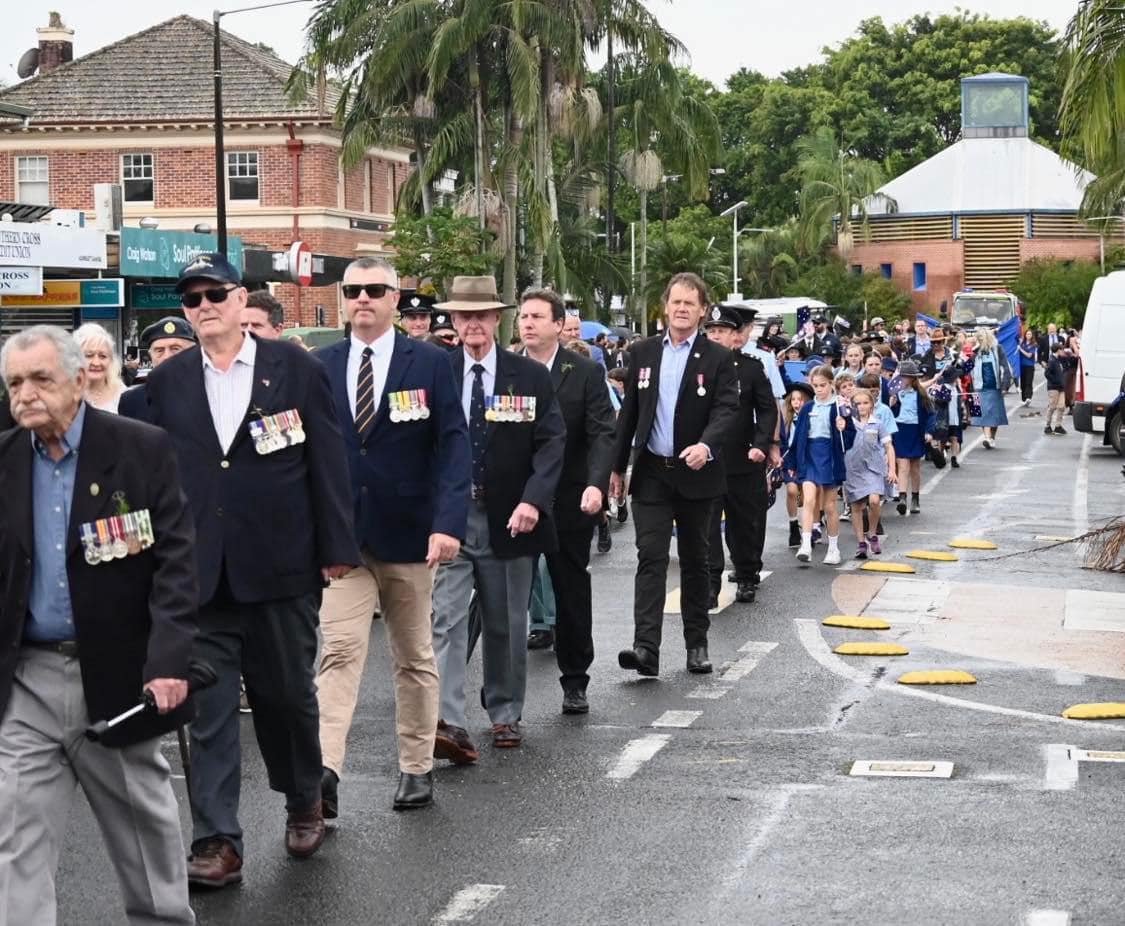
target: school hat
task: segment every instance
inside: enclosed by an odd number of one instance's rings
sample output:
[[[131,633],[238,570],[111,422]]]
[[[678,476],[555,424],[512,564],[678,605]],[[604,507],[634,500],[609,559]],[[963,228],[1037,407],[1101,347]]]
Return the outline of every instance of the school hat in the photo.
[[[738,310],[733,306],[721,304],[717,304],[712,306],[704,320],[704,327],[723,327],[737,331],[744,325]]]
[[[898,361],[891,357],[884,357],[881,362],[882,370],[889,372],[895,372],[898,368]]]
[[[795,382],[790,384],[785,393],[787,397],[791,392],[799,391],[809,399],[813,399],[815,395],[813,388],[810,384],[802,382]]]
[[[915,361],[907,359],[902,361],[898,367],[898,375],[904,377],[912,377],[916,378],[921,376],[921,371],[918,365]]]
[[[140,335],[140,347],[144,350],[149,350],[154,342],[168,338],[175,338],[197,342],[195,331],[190,324],[184,317],[168,316],[146,327]]]
[[[777,353],[785,352],[789,345],[789,339],[783,335],[779,334],[774,334],[767,337],[758,339],[757,346]]]
[[[205,280],[230,284],[241,285],[241,274],[225,256],[216,252],[205,252],[197,255],[180,270],[175,288],[176,292],[182,293],[187,285],[197,280]]]

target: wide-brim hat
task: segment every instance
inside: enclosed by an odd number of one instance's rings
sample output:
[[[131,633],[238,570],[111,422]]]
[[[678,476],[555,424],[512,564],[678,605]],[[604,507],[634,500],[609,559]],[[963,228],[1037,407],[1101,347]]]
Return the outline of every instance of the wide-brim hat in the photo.
[[[792,382],[786,391],[786,396],[795,391],[800,392],[811,400],[816,396],[813,388],[810,384],[803,382]]]
[[[448,301],[434,304],[434,308],[455,311],[467,312],[505,309],[512,306],[500,300],[494,275],[486,276],[456,276],[450,289]]]
[[[947,339],[947,335],[943,329],[937,327],[931,334],[930,338],[931,342],[936,341],[943,341]]]
[[[915,361],[907,359],[900,362],[898,369],[898,375],[904,377],[912,377],[916,378],[922,376],[921,371],[918,365]]]

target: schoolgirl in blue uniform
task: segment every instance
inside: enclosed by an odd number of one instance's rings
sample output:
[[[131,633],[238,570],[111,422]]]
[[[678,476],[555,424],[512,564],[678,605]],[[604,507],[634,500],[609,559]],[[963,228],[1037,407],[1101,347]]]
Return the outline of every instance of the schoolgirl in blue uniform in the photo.
[[[921,371],[918,364],[911,360],[903,360],[898,367],[897,377],[902,387],[892,393],[889,405],[895,417],[898,430],[893,435],[893,443],[898,469],[898,501],[896,509],[900,515],[907,515],[906,495],[908,488],[911,494],[910,510],[912,514],[920,514],[921,461],[932,438],[935,421],[933,406],[928,396],[917,387]]]
[[[801,542],[801,533],[797,518],[799,508],[800,486],[796,474],[796,462],[792,450],[795,433],[794,425],[802,407],[814,398],[814,391],[808,383],[798,382],[788,386],[783,403],[779,426],[779,442],[782,449],[782,472],[786,490],[786,506],[789,519],[789,547],[798,548]]]
[[[844,456],[854,430],[850,418],[839,413],[834,388],[834,372],[830,365],[822,365],[809,374],[815,398],[803,406],[795,422],[792,449],[796,475],[802,486],[803,505],[802,509],[801,542],[796,559],[805,564],[811,560],[812,526],[821,511],[825,512],[828,548],[823,563],[836,566],[841,562],[838,546],[839,516],[837,505],[837,489],[845,481],[846,471]]]

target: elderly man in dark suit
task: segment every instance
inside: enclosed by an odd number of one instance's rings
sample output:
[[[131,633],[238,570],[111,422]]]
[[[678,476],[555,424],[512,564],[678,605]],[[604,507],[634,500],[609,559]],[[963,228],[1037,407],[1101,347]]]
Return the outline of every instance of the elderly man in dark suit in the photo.
[[[563,692],[562,712],[574,714],[588,713],[589,707],[586,691],[589,679],[587,671],[593,660],[591,579],[588,569],[593,532],[604,506],[612,460],[615,419],[603,368],[595,362],[560,346],[559,340],[566,316],[562,298],[552,290],[532,289],[522,293],[518,327],[528,357],[547,366],[567,431],[562,473],[555,496],[553,513],[558,533],[558,550],[546,556],[557,606],[555,649]]]
[[[364,562],[326,589],[320,613],[324,642],[317,681],[324,771],[322,790],[326,817],[338,815],[338,781],[367,653],[376,599],[381,602],[393,667],[400,776],[393,807],[402,811],[432,803],[434,738],[438,719],[439,684],[432,642],[431,613],[432,570],[455,557],[466,534],[471,468],[467,427],[447,351],[396,332],[392,323],[396,303],[402,308],[395,268],[380,258],[362,258],[347,266],[342,286],[351,337],[315,353],[327,369],[347,448],[357,537]]]
[[[5,487],[5,504],[0,507],[0,808],[0,924],[54,923],[56,912],[54,875],[75,783],[80,784],[100,826],[111,861],[118,872],[128,923],[192,924],[178,810],[158,736],[189,719],[185,703],[197,599],[193,529],[168,435],[149,426],[96,410],[83,402],[84,359],[73,339],[59,327],[37,326],[10,337],[0,354],[0,364],[18,426],[0,438],[0,479]],[[143,687],[157,705],[91,743],[82,736],[88,723],[113,717],[137,704]]]
[[[666,332],[634,345],[625,394],[618,420],[611,492],[620,497],[631,454],[634,467],[629,489],[632,496],[638,558],[634,597],[634,645],[618,653],[620,666],[646,676],[657,676],[670,545],[675,523],[681,578],[681,605],[688,671],[703,674],[713,671],[708,652],[708,532],[713,502],[727,490],[721,452],[738,413],[737,381],[730,351],[700,335],[699,327],[709,302],[704,282],[694,273],[678,273],[669,282],[664,292]]]
[[[318,615],[323,583],[339,578],[361,562],[355,539],[345,450],[324,365],[296,346],[283,341],[261,340],[240,328],[246,294],[237,271],[222,254],[202,254],[181,270],[177,286],[201,347],[180,353],[153,371],[146,384],[149,419],[171,434],[196,524],[200,596],[198,652],[218,673],[218,683],[197,697],[197,717],[191,726],[193,840],[188,879],[198,886],[221,887],[241,880],[243,849],[238,813],[240,768],[239,673],[243,678],[271,788],[286,795],[285,845],[290,855],[301,859],[315,853],[324,840],[318,710],[314,681]]]
[[[466,730],[465,693],[469,600],[475,588],[481,605],[484,685],[482,703],[491,720],[494,748],[520,747],[523,738],[519,727],[526,690],[527,656],[527,613],[535,555],[555,551],[557,540],[552,511],[565,449],[564,426],[548,372],[539,362],[497,347],[495,337],[502,308],[493,277],[456,277],[448,301],[434,307],[450,311],[463,348],[452,355],[455,382],[459,384],[463,413],[468,424],[472,467],[466,539],[454,561],[438,566],[434,589],[434,644],[441,686],[440,718],[435,743],[435,756],[465,765],[480,758]]]

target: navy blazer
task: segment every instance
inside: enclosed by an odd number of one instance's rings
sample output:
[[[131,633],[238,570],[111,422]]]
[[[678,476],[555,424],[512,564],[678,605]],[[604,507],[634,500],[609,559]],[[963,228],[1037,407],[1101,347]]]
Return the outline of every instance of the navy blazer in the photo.
[[[425,561],[430,534],[441,533],[465,540],[471,477],[471,455],[466,421],[447,350],[396,333],[384,392],[379,400],[372,429],[362,443],[355,427],[348,397],[355,387],[346,380],[351,340],[342,340],[313,353],[325,365],[347,452],[357,540],[378,561],[405,563]],[[387,394],[401,391],[425,389],[431,417],[423,420],[391,422]]]
[[[77,462],[66,545],[66,567],[88,720],[106,720],[139,703],[144,683],[156,678],[186,678],[196,629],[197,587],[193,550],[195,538],[170,441],[163,431],[87,406]],[[26,619],[34,557],[32,478],[33,449],[29,431],[17,427],[0,437],[0,479],[7,490],[0,494],[0,718],[7,709]],[[116,494],[132,511],[149,510],[155,544],[134,555],[94,565],[87,564],[80,542],[80,525],[117,514]],[[104,735],[102,745],[116,747],[152,738],[191,720],[191,702],[164,716],[148,710]]]
[[[169,432],[178,456],[185,491],[195,517],[201,603],[212,601],[224,572],[236,602],[255,603],[299,596],[322,589],[321,567],[360,564],[354,533],[345,450],[325,368],[303,349],[289,342],[257,339],[251,398],[247,412],[226,455],[220,446],[208,406],[200,347],[189,349],[170,358],[149,374],[145,386],[149,420]],[[257,453],[248,430],[250,421],[292,409],[298,410],[307,440],[264,455]]]
[[[807,481],[810,462],[808,454],[809,445],[810,417],[813,399],[805,402],[793,425],[794,429],[793,444],[790,458],[798,484]],[[841,432],[836,428],[837,414],[837,406],[834,402],[830,409],[829,422],[829,432],[831,436],[833,463],[833,476],[835,485],[843,484],[846,477],[845,454],[855,440],[855,426],[852,417],[847,417],[845,431]]]

